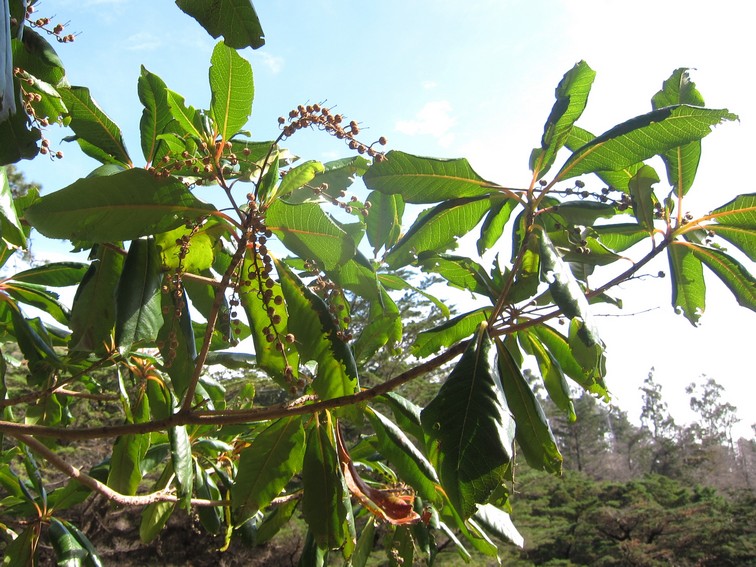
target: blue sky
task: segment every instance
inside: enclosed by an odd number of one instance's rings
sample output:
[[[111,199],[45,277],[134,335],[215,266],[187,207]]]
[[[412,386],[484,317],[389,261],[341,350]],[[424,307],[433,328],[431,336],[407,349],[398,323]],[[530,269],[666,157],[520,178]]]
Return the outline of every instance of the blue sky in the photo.
[[[743,2],[572,0],[380,1],[321,0],[256,2],[267,43],[260,51],[244,50],[254,69],[256,92],[250,128],[255,139],[272,139],[278,132],[276,118],[301,103],[323,101],[360,123],[367,140],[387,136],[391,148],[438,157],[467,157],[482,176],[506,185],[521,186],[529,182],[528,159],[531,149],[539,143],[544,121],[553,104],[554,89],[564,72],[584,58],[598,73],[581,125],[597,134],[650,108],[650,98],[676,67],[694,67],[693,76],[709,107],[726,107],[740,115],[740,122],[719,127],[704,143],[703,159],[689,209],[701,214],[752,188],[745,174],[756,136],[752,96],[755,81],[746,56],[755,52],[756,42]],[[69,24],[70,32],[81,32],[74,43],[57,47],[72,84],[88,86],[101,107],[121,127],[134,162],[141,163],[138,125],[141,111],[135,88],[142,63],[197,108],[208,106],[207,68],[214,40],[170,1],[138,0],[43,0],[38,13]],[[653,281],[654,295],[645,291],[647,282],[626,284],[624,315],[651,310],[635,317],[609,317],[599,320],[608,347],[609,385],[621,406],[637,419],[640,405],[639,387],[652,365],[677,418],[687,420],[684,386],[706,373],[726,386],[728,399],[740,407],[740,434],[748,435],[756,417],[746,403],[756,398],[756,372],[741,353],[751,350],[756,316],[739,308],[724,287],[709,279],[711,292],[701,328],[695,330],[669,307],[669,281]],[[71,145],[59,142],[67,132],[53,128],[46,135],[67,157],[53,163],[41,158],[21,166],[46,191],[62,188],[98,165]],[[286,142],[291,151],[308,159],[328,160],[348,155],[344,145],[322,135],[303,133]],[[34,253],[65,252],[36,239]]]

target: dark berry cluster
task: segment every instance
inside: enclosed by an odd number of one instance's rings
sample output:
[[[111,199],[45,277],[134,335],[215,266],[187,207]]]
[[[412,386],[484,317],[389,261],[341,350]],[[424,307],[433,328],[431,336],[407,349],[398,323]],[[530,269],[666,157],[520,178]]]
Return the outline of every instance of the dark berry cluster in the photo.
[[[607,203],[616,206],[619,211],[626,211],[631,205],[631,199],[628,194],[610,187],[604,187],[598,192],[590,191],[585,188],[585,183],[580,180],[576,180],[574,186],[565,188],[562,192],[565,195],[576,195],[583,199],[592,198],[602,203]]]
[[[316,103],[312,105],[301,105],[290,111],[287,118],[279,117],[278,121],[282,128],[283,139],[290,137],[297,131],[306,128],[313,127],[326,132],[340,139],[345,140],[350,149],[354,150],[361,154],[366,154],[378,161],[382,161],[385,157],[383,153],[375,149],[375,145],[383,146],[387,144],[386,138],[382,136],[376,141],[368,145],[358,140],[357,137],[360,133],[360,128],[357,122],[352,120],[347,123],[343,115],[332,113],[331,109]]]

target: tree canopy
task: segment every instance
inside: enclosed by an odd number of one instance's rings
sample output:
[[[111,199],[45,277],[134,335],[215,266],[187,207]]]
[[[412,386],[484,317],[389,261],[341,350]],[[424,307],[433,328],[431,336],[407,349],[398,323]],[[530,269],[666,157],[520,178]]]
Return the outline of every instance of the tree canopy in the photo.
[[[33,560],[41,541],[49,541],[61,563],[100,564],[86,534],[59,514],[96,494],[118,505],[141,507],[140,538],[154,540],[176,510],[195,510],[204,529],[230,540],[247,532],[273,534],[298,510],[308,525],[301,564],[325,564],[334,553],[355,565],[365,565],[378,524],[390,529],[389,559],[394,565],[434,557],[436,536],[447,535],[466,559],[472,549],[496,559],[501,545],[524,542],[510,516],[518,501],[512,493],[514,460],[523,459],[531,468],[559,475],[563,459],[552,426],[522,369],[530,356],[549,398],[569,422],[577,419],[572,384],[598,398],[607,398],[605,349],[593,304],[621,305],[619,285],[643,272],[652,258],[666,254],[673,307],[695,326],[706,304],[705,271],[722,280],[742,307],[755,310],[756,284],[746,262],[756,255],[756,194],[743,194],[703,214],[688,213],[684,203],[693,188],[703,139],[715,126],[738,118],[728,110],[708,108],[685,68],[675,69],[651,98],[651,110],[594,135],[579,126],[596,73],[582,60],[565,73],[530,163],[531,177],[523,186],[484,180],[465,159],[436,159],[385,149],[386,138],[367,139],[358,122],[322,103],[303,103],[277,119],[281,132],[275,140],[255,140],[245,131],[255,94],[252,66],[237,50],[262,47],[265,36],[250,1],[176,2],[217,39],[209,64],[210,101],[197,109],[145,67],[139,78],[141,159],[127,152],[121,130],[93,100],[88,87],[71,85],[49,38],[67,44],[74,38],[19,0],[4,1],[10,26],[0,37],[4,58],[0,161],[5,164],[52,154],[44,132],[55,123],[68,129],[82,151],[102,164],[73,183],[42,196],[34,189],[14,198],[3,169],[0,214],[3,263],[27,246],[30,229],[90,252],[89,262],[55,262],[9,274],[0,281],[0,329],[7,346],[0,367],[2,516],[16,519],[6,529],[5,564],[21,565]],[[293,158],[284,145],[303,128],[343,140],[346,157],[325,163]],[[403,342],[409,322],[397,305],[397,294],[418,289],[447,319],[418,335],[410,346]],[[465,313],[449,313],[442,291],[420,290],[425,275],[474,294],[477,305]],[[443,367],[449,369],[424,408],[396,392],[399,387]],[[96,438],[111,444],[107,459],[84,471],[69,448]],[[360,376],[379,357],[401,358],[407,366],[365,388]],[[119,404],[117,423],[92,424],[82,407],[91,401]],[[253,377],[265,376],[284,400],[268,404],[255,397]],[[241,390],[206,372],[210,364],[246,372]],[[476,242],[476,258],[454,251],[461,238]],[[61,302],[56,287],[77,289],[71,309]],[[215,187],[213,202],[199,199],[197,187]],[[659,155],[667,181],[648,162]],[[423,208],[415,218],[406,213],[407,203]],[[10,380],[13,363],[22,368],[21,379]],[[29,316],[28,306],[43,310],[48,317]]]

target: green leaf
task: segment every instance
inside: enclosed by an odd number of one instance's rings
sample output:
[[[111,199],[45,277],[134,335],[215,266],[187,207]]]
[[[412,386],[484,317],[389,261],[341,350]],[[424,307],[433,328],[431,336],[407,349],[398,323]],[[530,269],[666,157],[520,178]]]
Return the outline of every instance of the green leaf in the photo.
[[[474,518],[485,528],[503,541],[513,543],[522,549],[524,546],[524,538],[518,531],[514,525],[509,514],[498,508],[489,504],[479,506]]]
[[[14,299],[18,302],[36,307],[49,314],[57,321],[64,325],[68,324],[70,314],[68,308],[58,301],[58,294],[47,290],[44,285],[23,283],[11,280],[5,282],[3,288],[6,294]]]
[[[448,347],[472,335],[483,321],[487,319],[490,309],[481,308],[455,317],[432,329],[419,333],[412,347],[412,354],[421,359],[431,356],[443,347]]]
[[[302,424],[302,418],[297,416],[275,420],[253,440],[251,444],[240,452],[237,473],[231,488],[232,509],[235,523],[239,525],[268,506],[273,499],[280,494],[293,475],[302,469],[305,446],[305,434]]]
[[[179,505],[184,509],[189,510],[193,486],[193,466],[191,441],[188,434],[186,426],[178,426],[169,428],[168,433],[171,451],[171,459],[176,481],[178,488]]]
[[[388,195],[379,191],[372,191],[365,202],[370,204],[369,214],[366,221],[366,230],[368,241],[376,254],[383,247],[389,248],[397,242],[401,233],[401,223],[405,208],[404,201],[399,194]]]
[[[644,165],[630,181],[628,185],[630,194],[632,199],[632,206],[634,215],[641,226],[651,234],[654,229],[654,201],[653,197],[654,193],[653,185],[659,182],[659,178],[654,169]]]
[[[118,437],[114,443],[110,460],[110,466],[107,483],[110,488],[125,495],[135,495],[142,478],[141,463],[150,445],[149,435],[141,434],[126,434]]]
[[[53,238],[101,242],[108,241],[131,240],[141,237],[174,229],[188,221],[209,215],[215,210],[213,206],[200,201],[178,180],[171,178],[160,179],[141,169],[131,169],[109,176],[80,179],[67,187],[43,197],[26,211],[26,219],[44,235]]]
[[[11,114],[7,119],[0,121],[0,138],[3,142],[0,146],[0,165],[15,163],[23,159],[32,159],[37,155],[39,150],[37,143],[41,137],[40,129],[31,125],[31,121],[22,110],[23,106],[19,98],[17,100],[17,112]],[[20,92],[18,79],[13,78],[14,92]]]
[[[335,443],[334,427],[329,414],[317,413],[307,431],[306,445],[303,462],[302,477],[304,492],[302,499],[302,513],[315,540],[320,548],[338,548],[344,544],[347,536],[344,526],[347,513],[344,498],[347,491],[336,450]]]
[[[274,200],[269,208],[266,219],[268,228],[276,234],[287,248],[302,258],[314,259],[320,262],[326,270],[330,270],[352,258],[356,252],[353,240],[315,203],[304,203],[297,205],[290,205],[281,200]]]
[[[528,330],[518,333],[524,350],[535,357],[540,373],[549,396],[557,407],[568,415],[570,421],[575,421],[576,416],[570,395],[570,391],[563,372],[558,362],[553,356],[533,334]]]
[[[286,201],[292,204],[308,201],[313,202],[325,202],[326,198],[341,199],[341,194],[349,189],[354,182],[356,177],[363,175],[371,162],[360,155],[349,157],[323,163],[323,170],[315,175],[305,188],[302,184],[287,195]],[[319,191],[313,191],[313,187],[317,187]],[[286,176],[281,185],[286,182]]]
[[[548,283],[552,298],[565,316],[569,318],[580,317],[586,320],[589,316],[589,304],[583,292],[568,266],[562,259],[545,231],[540,232],[541,280]]]
[[[675,188],[675,192],[680,196],[685,195],[691,187],[696,174],[701,154],[701,141],[694,141],[688,144],[677,147],[663,154],[662,157],[666,166],[669,183]],[[688,69],[678,67],[663,84],[662,90],[656,93],[652,99],[652,104],[654,109],[680,104],[704,107],[704,100],[689,77]]]
[[[381,296],[380,301],[376,300],[371,302],[368,322],[363,328],[353,345],[355,357],[360,362],[364,362],[374,355],[382,347],[388,344],[390,348],[402,339],[402,322],[399,309],[388,293],[381,286]]]
[[[377,435],[379,452],[386,458],[396,471],[399,478],[415,489],[425,501],[437,504],[442,504],[438,487],[439,480],[436,472],[431,464],[400,428],[390,420],[372,408],[368,408],[365,413]]]
[[[495,289],[495,285],[491,278],[480,264],[465,256],[460,256],[442,254],[430,256],[423,256],[419,264],[423,271],[439,273],[451,286],[488,297],[494,303],[499,294],[499,290]]]
[[[686,105],[680,105],[673,107],[665,107],[637,117],[616,126],[575,151],[563,166],[557,176],[557,180],[563,180],[587,173],[610,170],[614,171],[622,169],[682,145],[701,139],[710,133],[712,127],[726,120],[736,120],[737,116],[724,109],[720,110],[700,108]]]
[[[129,250],[119,282],[117,292],[115,336],[117,346],[123,351],[129,351],[134,343],[150,344],[154,342],[163,323],[160,294],[163,279],[159,254],[153,238],[140,238],[132,241]]]
[[[197,354],[190,310],[185,300],[185,291],[181,288],[162,292],[158,305],[162,313],[166,313],[157,323],[161,325],[157,334],[157,345],[163,357],[165,371],[169,374],[175,394],[180,397],[184,395],[194,373],[195,361]]]
[[[57,565],[63,567],[79,567],[83,564],[83,560],[88,556],[88,552],[63,524],[61,521],[54,517],[50,518],[49,535],[57,561]]]
[[[596,176],[607,184],[607,186],[623,192],[628,192],[628,185],[629,181],[637,172],[643,164],[641,163],[634,163],[616,171],[600,171],[594,172]],[[566,140],[565,147],[574,152],[595,139],[595,135],[577,126],[573,126]]]
[[[211,91],[211,110],[219,135],[223,141],[228,140],[246,124],[251,113],[254,91],[253,75],[251,65],[233,49],[222,43],[218,43],[214,48],[211,58],[211,66],[209,72],[209,80]]]
[[[530,167],[538,180],[549,170],[555,159],[557,152],[563,147],[573,125],[581,115],[587,103],[589,93],[596,73],[584,61],[580,61],[569,71],[563,77],[556,90],[556,101],[545,125],[540,148],[533,151]]]
[[[457,198],[485,196],[493,192],[493,185],[479,176],[470,166],[466,159],[440,159],[416,156],[393,150],[386,154],[386,159],[374,162],[362,178],[369,189],[380,191],[387,194],[400,194],[406,203],[432,203]]]
[[[440,389],[437,395],[421,413],[422,427],[431,440],[431,453],[444,488],[455,508],[463,518],[469,518],[475,511],[478,504],[485,503],[496,488],[502,484],[513,453],[515,426],[504,399],[496,362],[496,353],[486,325],[481,323],[478,333]]]
[[[706,229],[727,240],[736,246],[749,257],[750,261],[756,261],[756,193],[740,195],[725,205],[713,211],[708,217],[718,222],[704,225]]]
[[[5,168],[0,166],[0,236],[6,241],[11,244],[24,248],[26,247],[26,234],[19,219],[14,202],[14,198],[8,180]],[[5,145],[5,138],[3,138],[3,145]]]
[[[29,525],[14,539],[8,543],[4,550],[3,567],[27,567],[34,564],[34,552],[36,548],[38,540],[37,530],[35,525]]]
[[[88,567],[103,567],[103,564],[94,547],[90,541],[83,532],[80,531],[76,526],[65,520],[61,520],[61,522],[74,537],[81,546],[86,550],[87,554],[84,564]]]
[[[600,242],[609,249],[615,252],[620,252],[625,250],[636,244],[649,236],[647,231],[635,223],[618,223],[620,224],[600,225],[592,228],[596,233]]]
[[[276,192],[277,197],[282,198],[312,182],[318,174],[325,171],[323,164],[318,161],[310,160],[288,170],[282,180]]]
[[[125,147],[121,131],[115,123],[103,112],[92,98],[88,89],[84,87],[73,86],[59,89],[60,96],[67,108],[67,112],[70,119],[69,125],[76,135],[74,139],[78,140],[84,152],[104,163],[118,163],[127,166],[131,165],[131,160]],[[98,152],[89,151],[90,145],[100,151]]]
[[[46,264],[15,273],[12,277],[13,281],[53,287],[65,287],[79,284],[86,273],[88,269],[88,264],[77,262],[55,262]]]
[[[97,247],[97,258],[91,263],[78,288],[73,302],[70,323],[71,330],[70,349],[88,352],[103,352],[111,343],[111,335],[115,322],[116,305],[115,294],[124,263],[124,257],[110,247],[101,246]]]
[[[349,347],[338,335],[338,329],[324,301],[316,295],[287,267],[282,262],[276,261],[276,267],[289,314],[289,329],[295,336],[302,362],[313,360],[317,362],[317,375],[312,384],[314,390],[320,399],[328,399],[352,394],[359,390],[357,367],[352,353]]]
[[[574,200],[560,203],[555,206],[556,213],[563,218],[568,224],[572,225],[593,226],[598,219],[603,218],[613,218],[616,214],[615,206],[602,203],[598,203],[593,201]]]
[[[556,474],[561,474],[562,468],[562,458],[547,419],[538,400],[522,375],[518,366],[505,346],[497,339],[498,363],[502,386],[508,407],[512,413],[515,421],[515,438],[529,465],[538,470],[543,470]]]
[[[695,327],[705,308],[705,295],[706,289],[701,260],[694,255],[690,247],[683,243],[673,242],[668,248],[668,256],[671,274],[672,290],[672,304],[676,311],[683,314]]]
[[[178,134],[181,133],[187,134],[198,140],[202,137],[197,127],[195,121],[199,114],[197,110],[190,106],[186,107],[184,97],[167,88],[166,93],[167,102],[170,112],[176,122],[171,124],[171,132]],[[168,143],[169,137],[162,137],[158,138]]]
[[[49,42],[32,28],[24,25],[21,41],[16,39],[12,40],[13,65],[23,69],[32,75],[54,86],[65,86],[65,70],[61,60]]]
[[[251,0],[215,0],[209,4],[206,0],[176,0],[177,6],[187,14],[191,16],[215,39],[222,35],[227,46],[236,49],[242,49],[249,46],[255,49],[262,47],[265,43],[263,31]]]
[[[159,143],[158,136],[164,133],[168,124],[173,120],[168,101],[166,85],[161,78],[152,73],[142,66],[140,76],[138,80],[138,92],[139,98],[144,107],[140,123],[141,146],[145,160],[148,164],[154,161]]]
[[[468,198],[450,199],[420,214],[408,232],[387,252],[386,261],[391,269],[396,269],[412,262],[421,254],[427,252],[440,253],[455,247],[457,239],[472,230],[480,221],[491,206],[491,201],[487,196]]]
[[[480,236],[477,242],[477,249],[480,256],[493,247],[502,235],[513,210],[517,207],[518,203],[515,199],[508,199],[500,200],[492,199],[492,206],[482,224],[480,232]]]
[[[685,244],[696,258],[702,262],[718,276],[731,291],[740,305],[756,312],[756,280],[745,267],[730,256],[720,250],[708,247],[700,246],[690,243]]]

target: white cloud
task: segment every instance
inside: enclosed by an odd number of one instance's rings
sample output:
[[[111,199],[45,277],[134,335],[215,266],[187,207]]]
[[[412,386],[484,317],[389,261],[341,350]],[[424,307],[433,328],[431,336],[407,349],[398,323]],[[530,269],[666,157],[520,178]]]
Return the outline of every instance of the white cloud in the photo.
[[[427,80],[422,82],[422,88],[426,90],[430,90],[435,89],[438,85],[438,83],[434,81],[430,80]]]
[[[264,52],[255,52],[255,57],[274,74],[278,74],[282,69],[284,65],[284,58],[279,56],[274,56],[268,53]]]
[[[450,131],[457,121],[452,115],[452,105],[446,100],[428,102],[420,109],[412,120],[400,120],[396,122],[394,129],[409,136],[420,135],[429,135],[437,139],[438,144],[443,147],[448,147],[453,142],[454,136]]]
[[[160,38],[148,32],[138,32],[140,33],[133,34],[126,39],[127,46],[126,49],[132,51],[145,51],[154,50],[160,47],[162,43]]]

